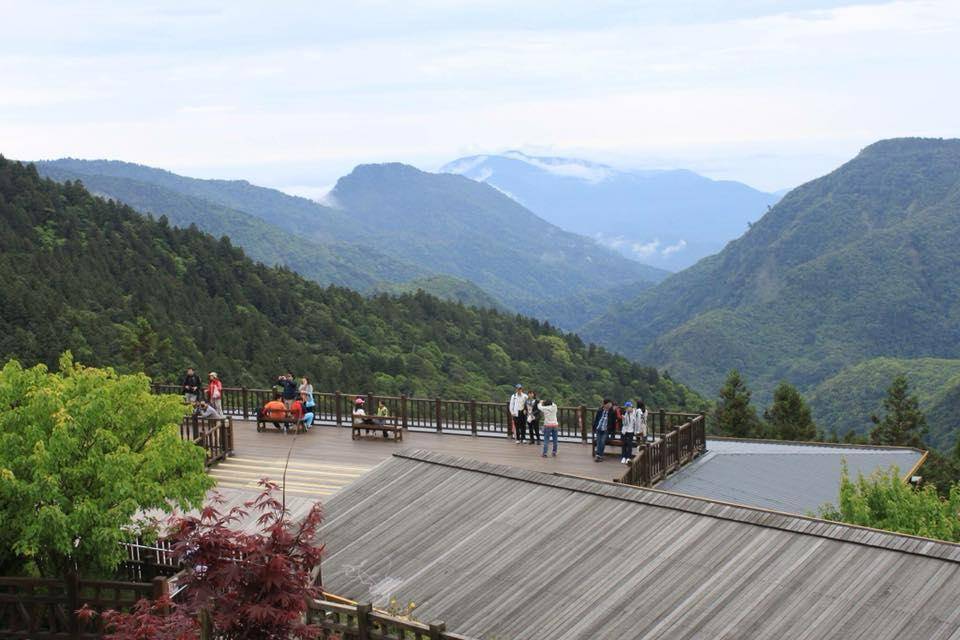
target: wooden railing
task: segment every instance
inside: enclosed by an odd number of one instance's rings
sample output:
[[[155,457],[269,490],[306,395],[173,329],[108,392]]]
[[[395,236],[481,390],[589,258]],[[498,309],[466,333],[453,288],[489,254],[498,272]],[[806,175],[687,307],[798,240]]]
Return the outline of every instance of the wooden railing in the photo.
[[[482,436],[502,436],[511,433],[512,426],[507,403],[400,396],[378,395],[370,393],[315,392],[314,425],[350,426],[355,397],[364,397],[368,414],[374,412],[381,400],[388,407],[390,415],[398,416],[403,427],[409,430],[461,433]],[[274,392],[269,389],[224,387],[221,403],[223,414],[248,419],[255,417],[257,410],[273,397]],[[592,420],[595,409],[579,406],[558,406],[558,436],[565,441],[588,442],[592,436]],[[691,420],[696,414],[671,412],[660,410],[649,412],[648,428],[652,434],[664,434]],[[180,394],[182,388],[178,385],[153,384],[153,390],[158,393]]]
[[[696,457],[706,451],[706,442],[705,419],[703,415],[691,415],[688,421],[662,434],[652,443],[645,443],[638,447],[636,456],[630,464],[626,472],[617,482],[650,488],[681,467],[689,463]]]
[[[428,624],[399,618],[373,610],[370,604],[349,605],[325,600],[311,600],[308,608],[307,621],[321,627],[322,631],[319,637],[325,640],[335,638],[342,640],[469,640],[469,637],[446,631],[444,623],[435,622]]]
[[[231,416],[219,420],[199,418],[195,416],[185,416],[180,425],[181,438],[192,441],[206,451],[206,459],[205,464],[208,468],[225,459],[233,453],[233,422]]]
[[[87,622],[75,613],[85,606],[99,613],[109,609],[126,611],[141,598],[157,598],[168,593],[168,584],[165,578],[159,577],[148,583],[139,583],[97,580],[85,580],[72,577],[63,580],[14,577],[0,577],[0,638],[11,638],[37,640],[58,639],[93,639],[103,637],[99,615]]]

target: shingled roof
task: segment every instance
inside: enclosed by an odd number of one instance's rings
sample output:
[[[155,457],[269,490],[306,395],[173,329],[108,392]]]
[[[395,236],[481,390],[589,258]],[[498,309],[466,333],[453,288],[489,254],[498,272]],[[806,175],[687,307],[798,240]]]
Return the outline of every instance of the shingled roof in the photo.
[[[852,479],[861,473],[866,476],[878,470],[886,471],[894,465],[904,477],[911,473],[923,459],[924,452],[912,448],[838,444],[782,442],[712,438],[707,440],[707,452],[657,485],[659,489],[723,501],[800,514],[815,513],[824,503],[837,503],[841,476],[841,465],[845,462]]]
[[[918,638],[960,638],[960,545],[901,535],[652,490],[535,472],[421,451],[400,452],[334,496],[326,504],[324,586],[334,593],[384,606],[391,596],[416,603],[418,620],[444,619],[448,628],[469,636],[507,640],[746,638]]]

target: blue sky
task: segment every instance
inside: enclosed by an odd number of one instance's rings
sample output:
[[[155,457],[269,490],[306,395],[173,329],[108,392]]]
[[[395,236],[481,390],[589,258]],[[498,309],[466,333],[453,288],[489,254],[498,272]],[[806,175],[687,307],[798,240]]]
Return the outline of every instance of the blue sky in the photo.
[[[430,170],[459,156],[518,149],[532,154],[577,156],[630,168],[682,167],[771,189],[794,185],[827,172],[876,139],[904,135],[959,136],[960,0],[925,0],[896,2],[648,1],[593,0],[589,2],[432,0],[283,3],[129,2],[0,2],[0,154],[25,159],[62,157],[113,158],[144,163],[203,177],[236,177],[315,196],[359,162],[403,161]]]

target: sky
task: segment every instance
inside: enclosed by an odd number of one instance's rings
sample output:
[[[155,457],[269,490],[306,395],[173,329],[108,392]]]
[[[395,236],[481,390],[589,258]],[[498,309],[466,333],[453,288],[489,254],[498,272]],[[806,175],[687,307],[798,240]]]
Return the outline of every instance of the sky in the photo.
[[[687,168],[715,178],[736,179],[766,190],[787,188],[826,173],[878,139],[901,136],[960,137],[960,0],[873,2],[814,0],[586,0],[430,0],[325,2],[65,2],[0,0],[0,154],[16,159],[110,158],[157,166],[195,177],[239,178],[316,198],[359,163],[401,161],[431,171],[460,156],[516,150],[531,154],[579,157],[630,169]]]

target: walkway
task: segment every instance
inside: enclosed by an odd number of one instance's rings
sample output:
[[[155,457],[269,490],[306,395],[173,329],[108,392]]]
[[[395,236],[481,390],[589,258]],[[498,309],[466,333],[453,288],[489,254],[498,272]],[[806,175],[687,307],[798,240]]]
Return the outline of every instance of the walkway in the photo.
[[[594,462],[590,454],[591,448],[589,444],[560,442],[558,458],[541,458],[540,447],[516,444],[506,438],[405,431],[402,443],[379,438],[351,439],[351,429],[325,426],[318,426],[306,434],[286,435],[271,429],[262,433],[256,433],[254,422],[234,420],[234,456],[211,468],[210,472],[217,480],[219,486],[256,492],[259,478],[266,476],[279,483],[289,453],[286,484],[289,495],[328,497],[398,451],[405,449],[425,449],[497,464],[504,464],[531,470],[562,473],[608,480],[622,476],[625,470],[617,455],[609,455],[603,463]]]

